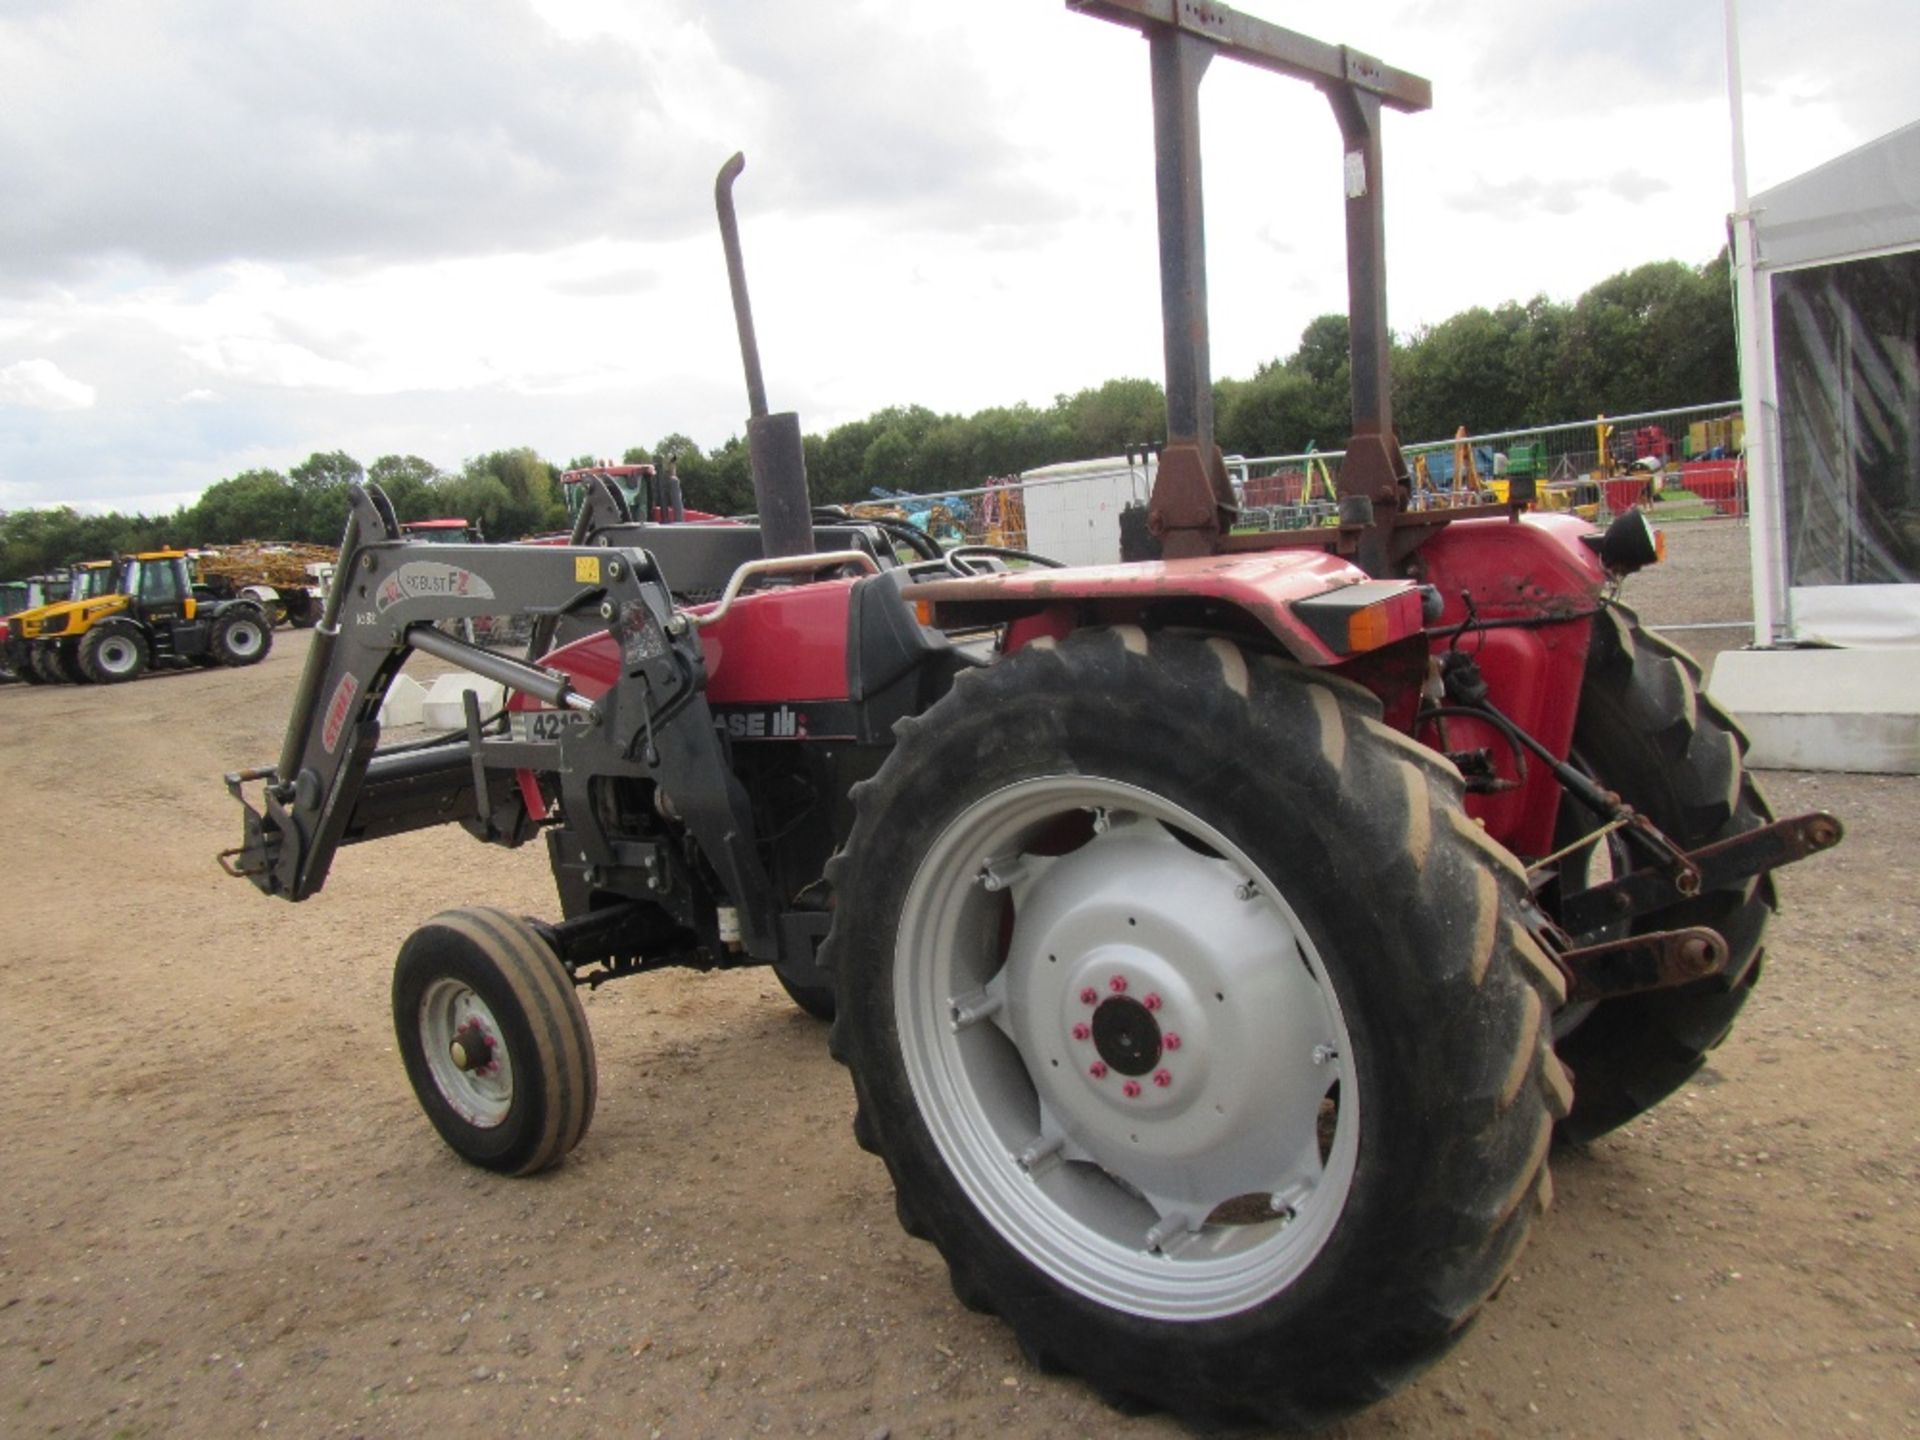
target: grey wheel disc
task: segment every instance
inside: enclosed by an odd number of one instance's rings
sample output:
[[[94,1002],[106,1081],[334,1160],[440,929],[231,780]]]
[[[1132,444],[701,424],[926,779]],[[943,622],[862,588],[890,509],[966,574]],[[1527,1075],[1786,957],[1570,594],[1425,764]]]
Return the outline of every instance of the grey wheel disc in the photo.
[[[478,1128],[492,1128],[504,1122],[512,1105],[514,1089],[513,1064],[496,1017],[476,991],[456,980],[444,978],[433,981],[422,996],[419,1014],[420,1040],[434,1084],[450,1107],[463,1119]]]
[[[95,662],[101,670],[113,675],[124,675],[137,668],[139,657],[138,647],[130,638],[116,634],[102,641],[95,652]]]
[[[900,918],[893,984],[901,1055],[920,1113],[947,1165],[997,1231],[1051,1279],[1105,1305],[1148,1318],[1193,1321],[1236,1315],[1290,1286],[1333,1234],[1354,1179],[1362,1115],[1348,1030],[1326,968],[1280,887],[1220,833],[1178,805],[1127,783],[1064,775],[1024,781],[983,796],[947,826],[918,869]],[[1056,837],[1091,820],[1091,838],[1062,854]]]
[[[262,628],[252,620],[241,620],[230,625],[226,632],[226,646],[233,655],[240,658],[251,658],[262,649]]]

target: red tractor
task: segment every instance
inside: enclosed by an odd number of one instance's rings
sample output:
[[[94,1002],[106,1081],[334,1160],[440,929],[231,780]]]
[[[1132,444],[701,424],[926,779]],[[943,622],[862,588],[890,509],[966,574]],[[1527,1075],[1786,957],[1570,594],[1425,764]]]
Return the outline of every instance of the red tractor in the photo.
[[[1829,815],[1775,821],[1743,772],[1739,731],[1699,693],[1699,670],[1617,603],[1620,578],[1655,556],[1637,513],[1606,531],[1507,504],[1417,510],[1390,419],[1382,277],[1379,112],[1427,105],[1426,81],[1213,5],[1077,0],[1150,40],[1157,126],[1169,431],[1147,525],[1164,559],[1082,570],[983,547],[902,550],[897,529],[816,521],[807,498],[797,417],[766,412],[726,168],[716,189],[748,375],[757,524],[658,523],[597,477],[567,545],[493,548],[405,539],[381,493],[360,488],[279,763],[228,777],[247,810],[229,869],[292,901],[319,891],[337,847],[453,820],[492,844],[544,844],[561,904],[552,923],[477,907],[434,916],[403,944],[392,1014],[411,1085],[443,1140],[473,1164],[522,1175],[557,1164],[587,1131],[598,1082],[578,987],[668,967],[770,966],[852,1072],[856,1139],[886,1161],[905,1228],[941,1249],[962,1302],[1003,1316],[1037,1365],[1076,1371],[1116,1401],[1157,1405],[1202,1422],[1314,1425],[1383,1397],[1449,1348],[1504,1278],[1548,1195],[1552,1140],[1595,1137],[1671,1093],[1724,1035],[1758,980],[1772,869],[1839,840]],[[1313,80],[1331,99],[1346,141],[1355,432],[1342,469],[1338,527],[1241,536],[1212,430],[1199,208],[1198,81],[1216,54]],[[507,686],[508,709],[437,742],[381,749],[377,711],[387,683],[414,650],[462,664]],[[535,617],[524,660],[466,645],[433,622],[510,610]]]

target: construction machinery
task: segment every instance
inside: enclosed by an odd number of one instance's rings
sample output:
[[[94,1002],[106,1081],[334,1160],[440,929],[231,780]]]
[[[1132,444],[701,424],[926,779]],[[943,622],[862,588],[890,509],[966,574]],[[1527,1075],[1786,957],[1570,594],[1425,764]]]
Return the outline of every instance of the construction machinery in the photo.
[[[22,677],[31,674],[40,682],[117,683],[135,678],[151,667],[190,664],[241,666],[259,663],[272,647],[272,624],[263,605],[249,598],[207,601],[194,595],[189,557],[185,551],[160,550],[75,567],[74,598],[10,617],[5,645],[8,661]]]
[[[258,603],[271,621],[305,629],[316,622],[338,556],[326,546],[283,542],[246,541],[191,553],[196,593],[206,600],[250,599]]]
[[[24,611],[38,608],[68,598],[72,581],[71,572],[32,576],[20,581],[0,582],[0,682],[9,682],[25,678],[31,683],[40,683],[28,664],[23,675],[16,667],[16,656],[10,646],[12,617]]]
[[[1162,1406],[1200,1423],[1314,1425],[1378,1400],[1448,1350],[1503,1280],[1549,1191],[1550,1142],[1602,1134],[1678,1087],[1726,1032],[1757,980],[1774,868],[1836,843],[1841,826],[1824,813],[1775,821],[1743,771],[1739,731],[1698,692],[1699,671],[1618,603],[1620,581],[1655,555],[1637,512],[1606,530],[1510,505],[1417,508],[1391,420],[1381,240],[1380,112],[1428,105],[1425,80],[1214,5],[1079,0],[1077,9],[1136,28],[1149,40],[1156,119],[1169,432],[1147,518],[1165,559],[1074,570],[977,545],[900,557],[880,526],[814,521],[796,415],[769,412],[744,280],[729,161],[715,189],[746,370],[757,524],[659,523],[595,476],[565,545],[487,547],[408,540],[378,489],[355,486],[341,560],[275,762],[227,776],[244,828],[222,863],[266,894],[301,901],[321,891],[337,848],[452,821],[487,843],[544,847],[561,913],[542,921],[479,905],[430,918],[399,949],[391,1007],[406,1074],[433,1128],[472,1164],[522,1175],[559,1163],[590,1126],[598,1081],[579,988],[669,967],[769,966],[852,1072],[857,1143],[884,1158],[905,1229],[939,1247],[962,1303],[1003,1316],[1037,1366],[1075,1371],[1116,1402]],[[1237,535],[1233,492],[1213,438],[1199,201],[1198,81],[1216,56],[1310,79],[1330,97],[1345,141],[1354,422],[1333,526]],[[419,651],[502,683],[508,706],[437,740],[383,749],[377,711],[390,678]],[[510,610],[534,617],[524,657],[472,647],[435,623]]]
[[[31,614],[56,608],[70,601],[93,599],[112,592],[115,582],[115,562],[111,559],[72,563],[60,574],[37,577],[29,584],[38,588],[37,602],[6,618],[0,638],[0,662],[14,675],[30,684],[60,683],[74,678],[68,664],[71,657],[57,648],[44,653],[24,642],[21,623]]]

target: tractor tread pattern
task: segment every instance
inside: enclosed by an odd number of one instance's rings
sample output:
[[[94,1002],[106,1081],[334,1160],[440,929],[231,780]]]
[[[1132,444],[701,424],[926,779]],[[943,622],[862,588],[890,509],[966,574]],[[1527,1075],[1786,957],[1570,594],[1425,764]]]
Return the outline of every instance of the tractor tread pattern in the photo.
[[[857,1033],[850,974],[862,961],[853,918],[863,909],[861,864],[916,773],[939,768],[939,735],[965,719],[962,710],[993,704],[1010,729],[1021,723],[1013,708],[1023,695],[1071,693],[1088,673],[1128,675],[1178,661],[1174,648],[1211,651],[1220,687],[1241,706],[1258,707],[1283,689],[1304,692],[1311,724],[1319,720],[1320,785],[1340,797],[1337,821],[1381,838],[1381,872],[1391,872],[1409,916],[1424,915],[1439,966],[1452,967],[1449,996],[1471,993],[1475,1003],[1434,1020],[1471,1054],[1478,1069],[1461,1089],[1472,1172],[1422,1212],[1421,1223],[1447,1255],[1407,1313],[1396,1318],[1393,1352],[1283,1394],[1237,1385],[1203,1355],[1178,1380],[1157,1386],[1077,1356],[1041,1323],[1048,1310],[1016,1287],[996,1290],[980,1257],[952,1239],[956,1226],[928,1227],[898,1198],[902,1228],[937,1245],[946,1259],[954,1292],[967,1308],[1000,1314],[1041,1368],[1079,1370],[1108,1403],[1128,1412],[1163,1408],[1200,1425],[1315,1427],[1383,1398],[1445,1351],[1468,1327],[1516,1262],[1531,1222],[1551,1202],[1550,1139],[1571,1098],[1571,1077],[1554,1052],[1548,1016],[1563,1001],[1564,981],[1530,936],[1545,921],[1533,907],[1523,865],[1463,813],[1463,780],[1453,764],[1382,723],[1378,699],[1361,687],[1213,637],[1203,643],[1148,632],[1144,655],[1131,637],[1095,629],[1021,652],[976,675],[978,694],[941,701],[913,724],[896,726],[898,746],[875,780],[854,788],[853,832],[826,869],[837,901],[821,959],[841,987],[830,1049],[854,1074],[857,1143],[883,1157],[900,1198],[904,1161],[889,1151],[860,1051],[876,1042]],[[1394,773],[1401,783],[1376,785],[1359,802],[1338,773],[1359,763],[1362,773]],[[1295,717],[1252,720],[1277,729]]]
[[[1645,629],[1632,609],[1614,602],[1597,614],[1575,743],[1603,781],[1689,849],[1737,836],[1771,821],[1773,814],[1744,769],[1745,737],[1725,713],[1700,693],[1701,669],[1684,651]],[[1696,985],[1605,1002],[1561,1040],[1559,1050],[1579,1081],[1572,1112],[1561,1122],[1560,1139],[1576,1143],[1589,1141],[1650,1108],[1687,1081],[1728,1034],[1760,977],[1765,926],[1775,903],[1772,880],[1763,877],[1726,886],[1638,921],[1643,930],[1701,923],[1717,930],[1728,940],[1730,959],[1724,973]]]

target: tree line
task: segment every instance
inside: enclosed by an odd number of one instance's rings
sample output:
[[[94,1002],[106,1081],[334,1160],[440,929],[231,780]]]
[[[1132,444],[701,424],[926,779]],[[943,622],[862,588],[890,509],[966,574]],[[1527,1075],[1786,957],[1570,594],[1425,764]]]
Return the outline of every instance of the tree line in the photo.
[[[1703,267],[1671,261],[1649,263],[1601,281],[1570,304],[1542,298],[1471,309],[1395,339],[1392,359],[1396,429],[1408,441],[1539,425],[1602,413],[1620,414],[1728,399],[1738,393],[1730,278],[1725,251]],[[318,452],[285,473],[258,468],[221,480],[169,516],[83,515],[68,507],[0,513],[0,576],[12,578],[91,558],[167,544],[204,547],[251,538],[336,543],[345,524],[347,483],[369,478],[385,488],[402,520],[458,516],[478,523],[497,541],[565,527],[558,474],[593,459],[579,456],[562,468],[522,448],[485,453],[448,472],[419,456],[384,455],[365,467],[344,451]],[[1164,437],[1164,392],[1153,379],[1114,379],[1039,407],[1023,403],[959,415],[900,405],[804,439],[807,470],[816,504],[848,503],[885,490],[940,493],[1052,463],[1114,455]],[[1313,319],[1290,354],[1214,385],[1217,435],[1224,450],[1253,457],[1341,448],[1350,430],[1348,328],[1343,314]],[[676,432],[624,452],[623,462],[677,466],[688,506],[721,514],[749,513],[754,505],[747,447],[739,434],[709,450]]]

